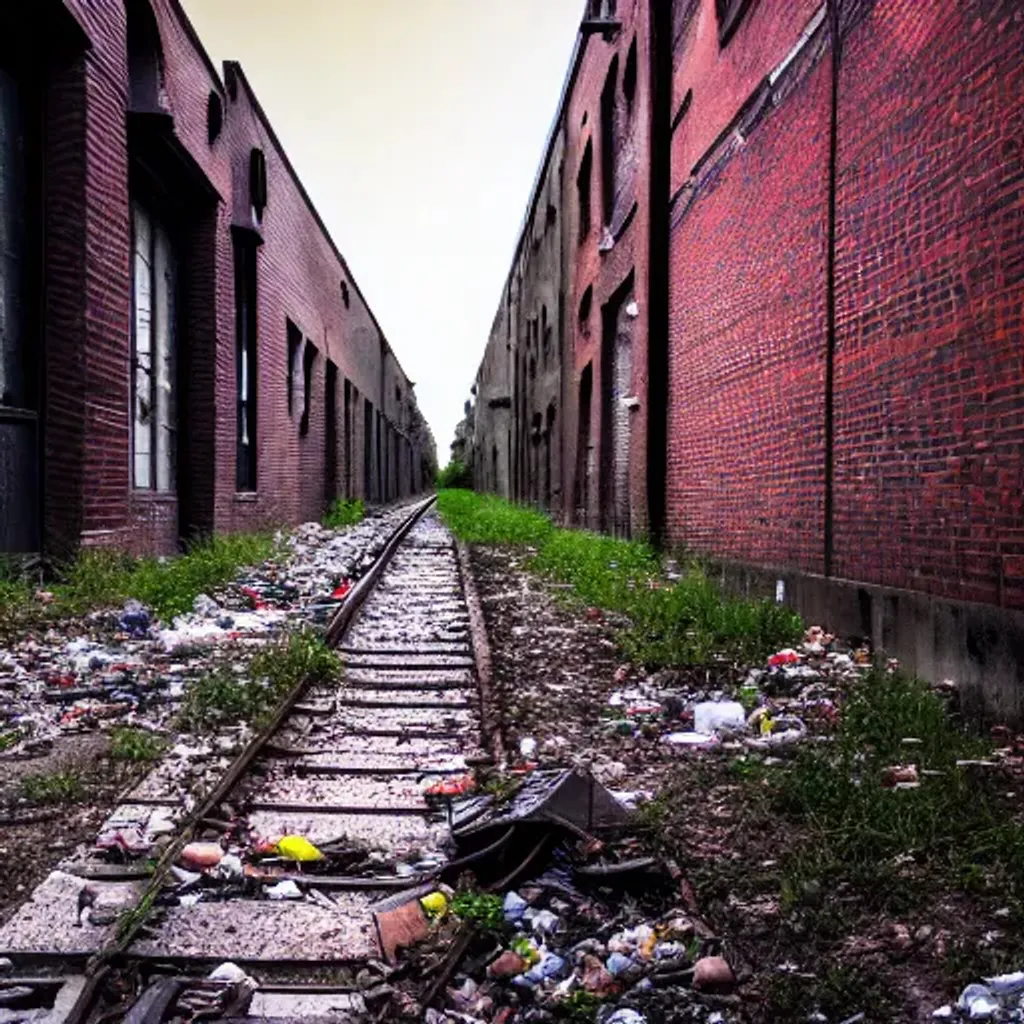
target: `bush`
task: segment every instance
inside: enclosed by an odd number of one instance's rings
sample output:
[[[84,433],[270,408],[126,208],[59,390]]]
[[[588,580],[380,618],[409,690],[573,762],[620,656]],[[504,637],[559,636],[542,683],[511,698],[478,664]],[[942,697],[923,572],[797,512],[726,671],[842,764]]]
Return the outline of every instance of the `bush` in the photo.
[[[438,490],[458,488],[459,489],[472,489],[472,472],[462,461],[452,459],[447,466],[439,471],[436,480],[436,486]]]

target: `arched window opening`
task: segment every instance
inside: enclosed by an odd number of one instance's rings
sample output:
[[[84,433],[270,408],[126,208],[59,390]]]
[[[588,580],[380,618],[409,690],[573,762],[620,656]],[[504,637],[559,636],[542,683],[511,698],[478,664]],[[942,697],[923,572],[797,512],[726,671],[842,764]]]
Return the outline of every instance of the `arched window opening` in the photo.
[[[601,98],[601,179],[603,223],[610,226],[614,210],[615,188],[616,144],[615,105],[618,76],[618,55],[611,60]]]
[[[256,222],[261,222],[268,201],[267,188],[267,175],[266,160],[263,151],[257,148],[252,148],[250,156],[249,180],[250,188],[250,201]]]

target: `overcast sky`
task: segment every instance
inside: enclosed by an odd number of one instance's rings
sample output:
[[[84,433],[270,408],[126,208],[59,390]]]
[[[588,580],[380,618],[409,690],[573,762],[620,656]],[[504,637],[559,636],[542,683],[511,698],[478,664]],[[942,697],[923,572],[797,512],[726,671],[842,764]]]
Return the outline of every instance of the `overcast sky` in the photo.
[[[582,0],[260,0],[182,0],[189,16],[215,62],[238,60],[408,375],[415,382],[419,403],[434,432],[442,465],[482,354],[567,68],[583,6]]]

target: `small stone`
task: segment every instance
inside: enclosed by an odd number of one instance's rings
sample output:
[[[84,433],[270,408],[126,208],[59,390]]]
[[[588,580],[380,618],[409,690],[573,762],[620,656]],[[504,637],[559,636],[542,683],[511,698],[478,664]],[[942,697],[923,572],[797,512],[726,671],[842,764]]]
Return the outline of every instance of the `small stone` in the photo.
[[[610,995],[618,990],[618,986],[614,978],[605,968],[599,959],[588,953],[584,958],[584,973],[582,983],[585,990],[593,994],[602,997]]]
[[[723,957],[712,956],[699,959],[694,966],[693,988],[700,991],[728,992],[735,986],[735,977],[729,964]]]
[[[511,950],[506,950],[489,965],[487,969],[488,976],[495,978],[511,977],[521,974],[528,966],[526,960],[518,954]]]

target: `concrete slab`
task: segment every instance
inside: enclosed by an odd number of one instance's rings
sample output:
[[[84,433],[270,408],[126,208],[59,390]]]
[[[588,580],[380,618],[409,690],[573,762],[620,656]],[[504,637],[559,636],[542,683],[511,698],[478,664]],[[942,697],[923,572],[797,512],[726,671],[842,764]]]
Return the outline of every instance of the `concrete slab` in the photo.
[[[311,903],[238,900],[168,908],[154,935],[132,943],[129,952],[144,956],[186,956],[259,961],[290,959],[313,961],[350,961],[379,956],[379,951],[370,909],[379,897],[373,893],[331,893],[331,898],[337,905],[336,911]]]

